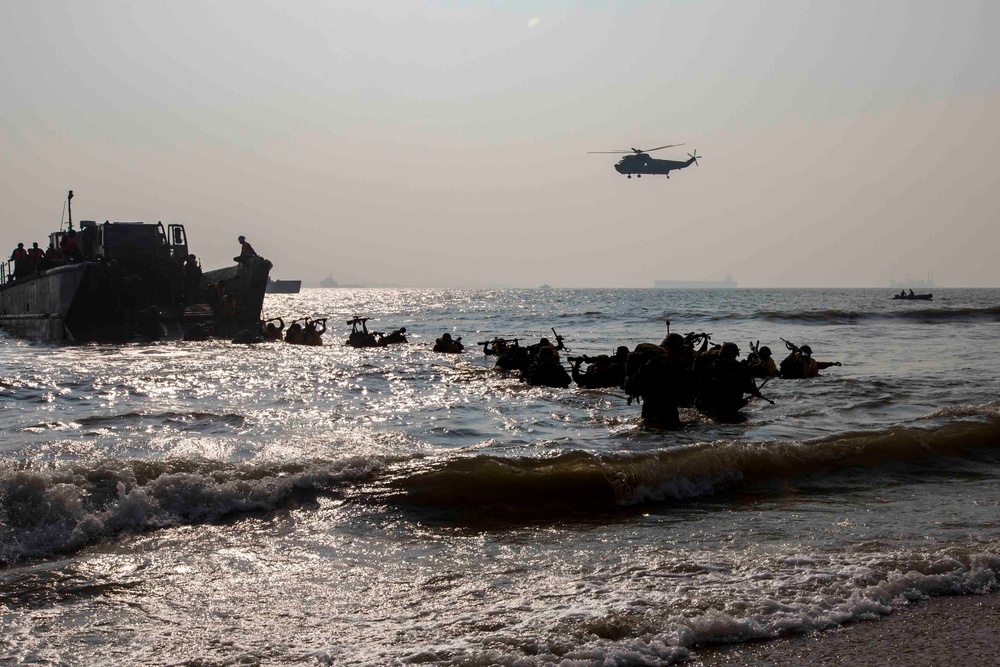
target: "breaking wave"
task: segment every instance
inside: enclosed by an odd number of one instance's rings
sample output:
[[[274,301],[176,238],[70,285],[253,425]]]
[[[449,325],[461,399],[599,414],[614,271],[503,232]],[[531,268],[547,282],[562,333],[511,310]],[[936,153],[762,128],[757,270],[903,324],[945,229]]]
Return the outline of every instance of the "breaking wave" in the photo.
[[[340,495],[353,502],[375,502],[542,520],[578,517],[650,503],[673,502],[735,492],[755,484],[810,475],[836,474],[840,470],[935,458],[934,471],[947,470],[949,458],[961,461],[1000,449],[1000,403],[950,409],[925,419],[952,419],[942,424],[856,433],[815,441],[711,442],[635,454],[596,454],[574,450],[546,459],[478,455],[429,461],[419,457],[359,457],[338,461],[318,459],[300,462],[224,463],[207,460],[173,459],[162,461],[115,459],[40,467],[23,464],[0,469],[0,564],[77,550],[91,544],[125,534],[179,525],[218,521],[235,514],[265,512],[321,495]],[[925,466],[917,465],[907,474],[918,476]]]
[[[689,499],[731,492],[755,483],[837,471],[855,467],[872,467],[891,462],[904,462],[931,457],[965,457],[969,452],[1000,448],[1000,417],[995,406],[970,406],[956,414],[986,419],[956,421],[928,428],[909,427],[842,435],[824,440],[751,442],[721,441],[638,454],[602,455],[573,451],[549,459],[505,458],[481,455],[438,463],[393,482],[402,502],[445,508],[479,509],[526,514],[603,511],[625,506]]]
[[[386,462],[380,459],[354,459],[337,462],[235,464],[177,459],[164,461],[134,460],[110,460],[36,469],[26,466],[19,469],[0,469],[0,564],[78,550],[90,544],[124,534],[172,526],[216,521],[237,513],[271,511],[291,501],[337,490],[346,482],[368,478]]]

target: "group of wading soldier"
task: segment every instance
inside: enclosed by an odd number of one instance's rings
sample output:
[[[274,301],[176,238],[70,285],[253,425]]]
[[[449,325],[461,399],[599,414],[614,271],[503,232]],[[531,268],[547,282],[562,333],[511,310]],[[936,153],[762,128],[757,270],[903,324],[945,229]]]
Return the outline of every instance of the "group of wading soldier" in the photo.
[[[733,419],[754,397],[770,402],[759,389],[772,378],[800,379],[816,377],[820,370],[842,364],[815,360],[808,345],[798,346],[781,338],[790,354],[777,365],[769,347],[750,342],[750,355],[741,360],[739,347],[734,343],[712,344],[707,333],[669,334],[660,344],[640,343],[631,351],[625,346],[619,346],[613,355],[569,357],[570,372],[561,364],[560,351],[568,351],[563,338],[552,329],[555,343],[545,336],[533,345],[522,346],[517,338],[480,341],[484,354],[496,357],[495,368],[517,373],[522,381],[534,386],[565,388],[574,382],[585,389],[618,388],[624,390],[630,404],[634,398],[642,403],[642,419],[647,426],[672,429],[681,427],[679,408],[691,408],[718,420]],[[346,344],[355,347],[380,347],[396,342],[407,342],[404,327],[387,335],[367,331],[367,318],[355,317],[347,323],[353,327]],[[289,343],[321,345],[327,319],[306,319],[293,323],[284,334],[284,340]],[[441,353],[460,353],[465,351],[460,339],[446,332],[436,339],[433,351]],[[279,318],[262,322],[260,336],[265,340],[281,340],[284,322]],[[764,379],[759,387],[754,379]]]
[[[496,338],[486,341],[480,341],[484,354],[498,357],[494,366],[504,371],[517,372],[521,380],[533,386],[544,386],[562,388],[568,387],[572,383],[572,379],[561,363],[559,352],[566,349],[563,338],[552,329],[556,343],[554,344],[546,337],[542,337],[537,344],[521,346],[519,339]]]
[[[680,428],[679,408],[695,408],[702,413],[721,420],[734,418],[753,398],[769,400],[762,395],[755,379],[815,377],[824,367],[841,366],[840,362],[817,362],[807,344],[800,347],[784,340],[790,354],[780,364],[776,364],[768,347],[751,342],[749,356],[741,361],[739,347],[734,343],[710,344],[710,334],[670,334],[660,344],[642,343],[630,352],[627,346],[619,346],[613,355],[569,357],[572,372],[568,375],[559,360],[559,351],[566,349],[560,335],[555,346],[545,337],[536,345],[520,346],[518,339],[497,338],[480,342],[485,354],[497,356],[496,367],[502,370],[519,372],[521,380],[536,386],[567,387],[573,381],[582,388],[619,388],[624,390],[630,403],[634,398],[641,402],[643,420],[647,425],[662,428]]]
[[[790,353],[778,366],[773,360],[770,349],[751,342],[751,352],[745,360],[739,360],[740,348],[732,342],[709,346],[710,335],[691,333],[684,336],[671,332],[660,345],[640,344],[629,356],[622,386],[630,401],[635,397],[642,401],[642,417],[648,425],[663,428],[680,428],[679,408],[693,408],[716,419],[732,419],[754,398],[770,401],[761,394],[754,378],[762,378],[765,383],[772,378],[808,378],[817,376],[822,368],[841,366],[840,362],[819,362],[812,358],[811,348],[806,345],[799,347],[785,340]]]

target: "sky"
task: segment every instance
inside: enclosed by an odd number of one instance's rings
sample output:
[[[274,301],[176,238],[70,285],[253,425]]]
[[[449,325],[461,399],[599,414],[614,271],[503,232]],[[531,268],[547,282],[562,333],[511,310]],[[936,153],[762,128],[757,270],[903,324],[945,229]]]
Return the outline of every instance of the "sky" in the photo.
[[[0,5],[0,246],[44,241],[60,224],[67,190],[74,190],[73,219],[181,222],[205,270],[230,265],[241,233],[275,265],[271,275],[311,285],[329,275],[342,284],[457,286],[652,287],[654,280],[719,280],[730,273],[741,287],[883,287],[911,276],[947,287],[1000,286],[1000,186],[1000,39],[1000,2],[808,1],[505,2],[385,0],[375,2],[216,0],[156,2],[11,0]],[[684,144],[651,155],[680,161],[696,148],[700,163],[671,175],[628,179],[612,169],[618,156],[590,152]]]

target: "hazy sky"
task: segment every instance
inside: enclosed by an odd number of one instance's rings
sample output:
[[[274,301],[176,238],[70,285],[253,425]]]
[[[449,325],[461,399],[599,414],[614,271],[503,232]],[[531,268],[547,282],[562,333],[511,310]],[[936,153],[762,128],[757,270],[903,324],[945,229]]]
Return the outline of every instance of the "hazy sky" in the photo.
[[[730,272],[741,286],[885,286],[910,274],[946,286],[1000,286],[1000,183],[1000,4],[994,1],[692,2],[423,2],[89,1],[8,0],[0,6],[0,113],[2,244],[43,242],[59,222],[66,190],[74,189],[74,219],[182,222],[206,269],[229,264],[241,233],[274,264],[276,277],[408,285],[651,286],[654,279],[719,279]],[[653,156],[681,160],[694,148],[705,158],[670,177],[627,178],[612,170],[617,157],[587,152],[686,142]]]

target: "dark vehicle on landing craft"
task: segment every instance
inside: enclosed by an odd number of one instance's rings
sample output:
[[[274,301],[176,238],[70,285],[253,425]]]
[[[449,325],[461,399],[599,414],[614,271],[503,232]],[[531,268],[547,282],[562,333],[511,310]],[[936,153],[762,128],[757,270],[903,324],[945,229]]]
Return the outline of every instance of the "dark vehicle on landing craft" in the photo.
[[[591,154],[627,154],[617,162],[614,167],[619,173],[626,174],[630,179],[634,173],[639,179],[643,174],[654,175],[664,175],[668,178],[671,171],[683,169],[693,164],[697,165],[698,156],[696,150],[692,153],[688,153],[689,159],[685,161],[658,159],[650,158],[649,153],[658,150],[680,146],[685,144],[664,145],[651,149],[638,149],[607,151],[592,151]]]
[[[259,256],[243,257],[233,266],[203,273],[194,255],[189,254],[186,230],[181,224],[80,221],[79,230],[72,229],[71,190],[67,198],[68,226],[50,234],[50,251],[47,257],[26,268],[0,265],[0,326],[18,336],[49,341],[86,341],[119,342],[182,337],[194,328],[227,337],[242,329],[257,331],[271,262]]]

